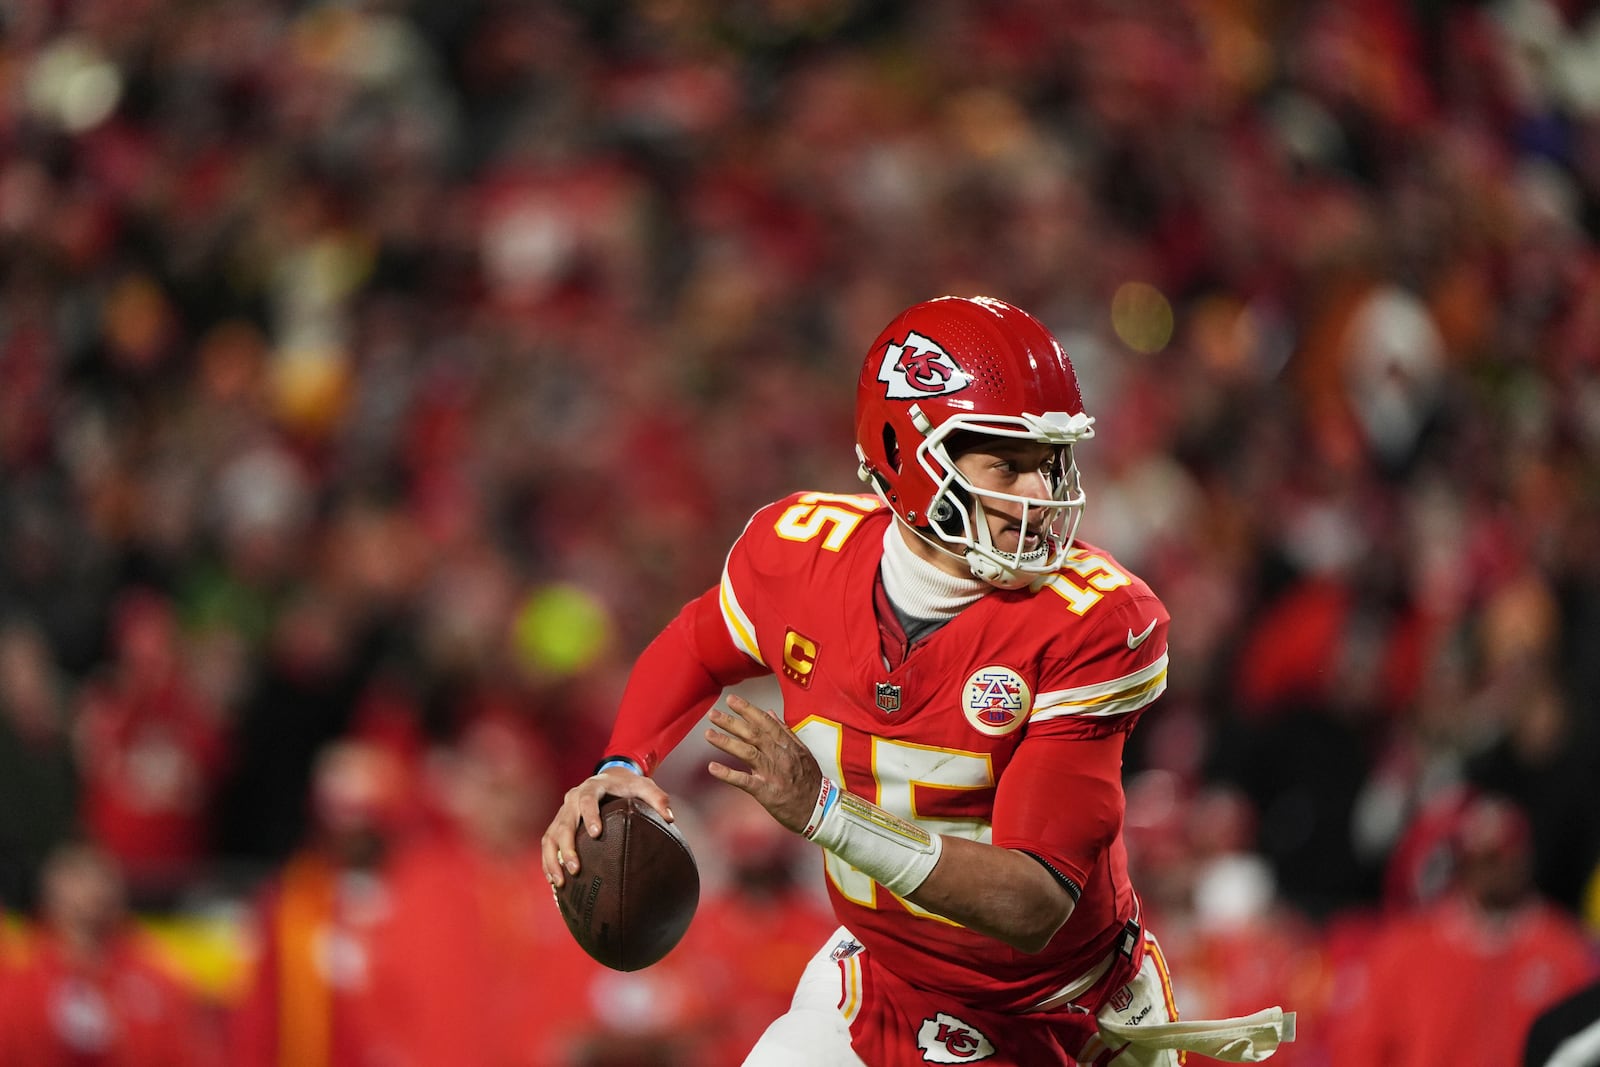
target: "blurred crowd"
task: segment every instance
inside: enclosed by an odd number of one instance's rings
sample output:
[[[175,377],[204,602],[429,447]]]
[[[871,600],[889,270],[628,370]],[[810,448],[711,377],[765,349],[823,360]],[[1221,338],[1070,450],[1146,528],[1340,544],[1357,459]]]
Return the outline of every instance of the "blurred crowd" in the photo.
[[[0,900],[0,1061],[9,1064],[544,1065],[734,1062],[826,931],[813,863],[684,758],[665,772],[709,876],[690,940],[657,968],[627,976],[590,966],[562,929],[531,850],[558,793],[592,768],[633,654],[719,571],[723,552],[753,509],[797,487],[857,492],[849,435],[862,348],[902,306],[941,293],[998,295],[1043,317],[1074,356],[1098,436],[1079,453],[1090,504],[1080,533],[1146,578],[1172,611],[1171,690],[1136,732],[1127,770],[1129,852],[1191,1015],[1284,1004],[1302,1015],[1284,1064],[1515,1064],[1533,1016],[1596,976],[1600,894],[1600,13],[1578,0],[992,0],[588,0],[581,2],[14,0],[0,9]]]

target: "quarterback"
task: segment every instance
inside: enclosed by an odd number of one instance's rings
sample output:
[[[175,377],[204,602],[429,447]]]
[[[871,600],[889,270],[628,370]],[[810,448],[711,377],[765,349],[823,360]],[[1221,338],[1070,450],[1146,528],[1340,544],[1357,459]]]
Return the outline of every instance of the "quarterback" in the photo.
[[[1292,1035],[1293,1017],[1275,1008],[1239,1020],[1180,1021],[1162,955],[1128,876],[1122,833],[1122,753],[1128,733],[1166,687],[1168,614],[1155,594],[1106,551],[1074,539],[1084,501],[1073,448],[1094,435],[1068,355],[1038,319],[998,299],[946,297],[914,305],[895,318],[868,350],[857,387],[856,450],[870,495],[799,492],[757,511],[728,554],[721,582],[688,605],[641,655],[629,679],[606,755],[595,775],[571,789],[543,838],[543,868],[554,885],[576,872],[575,834],[597,832],[599,800],[608,795],[636,796],[670,818],[667,795],[649,776],[730,684],[766,672],[779,678],[782,719],[733,695],[711,714],[707,739],[731,760],[709,764],[711,775],[754,796],[779,823],[821,847],[828,890],[840,926],[803,973],[789,1011],[770,1026],[745,1061],[752,1065],[984,1063],[999,1065],[1173,1065],[1186,1048],[1237,1061],[1261,1060]]]

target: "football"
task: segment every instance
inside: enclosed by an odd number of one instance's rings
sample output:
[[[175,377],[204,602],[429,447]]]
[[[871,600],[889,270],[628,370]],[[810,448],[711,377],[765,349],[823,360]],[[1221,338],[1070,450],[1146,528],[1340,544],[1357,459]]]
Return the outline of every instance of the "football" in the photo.
[[[693,918],[699,899],[699,872],[691,851],[682,834],[641,800],[611,796],[600,804],[602,834],[594,839],[581,829],[577,837],[578,874],[569,876],[555,894],[561,914],[574,939],[593,959],[617,971],[636,971],[659,961],[679,942]]]

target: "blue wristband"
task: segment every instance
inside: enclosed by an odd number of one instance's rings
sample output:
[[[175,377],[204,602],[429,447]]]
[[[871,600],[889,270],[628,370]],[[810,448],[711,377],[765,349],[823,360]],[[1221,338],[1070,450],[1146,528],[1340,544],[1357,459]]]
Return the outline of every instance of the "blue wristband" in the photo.
[[[837,805],[841,792],[838,786],[830,779],[823,777],[819,787],[819,795],[807,824],[799,833],[808,840],[812,839],[821,825],[827,813]]]
[[[597,766],[595,773],[599,774],[610,768],[619,767],[626,769],[637,775],[642,774],[642,769],[633,760],[621,757],[612,757],[606,759]]]
[[[822,814],[824,816],[834,808],[838,803],[843,792],[844,791],[836,786],[831,792],[829,796],[825,802]]]

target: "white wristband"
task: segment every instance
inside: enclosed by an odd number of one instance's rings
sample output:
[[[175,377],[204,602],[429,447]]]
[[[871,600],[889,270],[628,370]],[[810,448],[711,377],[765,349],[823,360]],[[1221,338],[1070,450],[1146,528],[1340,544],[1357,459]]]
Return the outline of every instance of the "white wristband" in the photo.
[[[835,783],[827,777],[822,777],[818,798],[805,827],[801,832],[803,837],[809,840],[813,839],[821,823],[823,817],[832,806],[837,803],[840,791]]]
[[[942,852],[942,837],[839,788],[826,778],[807,830],[806,836],[901,897],[914,892],[930,875]]]

